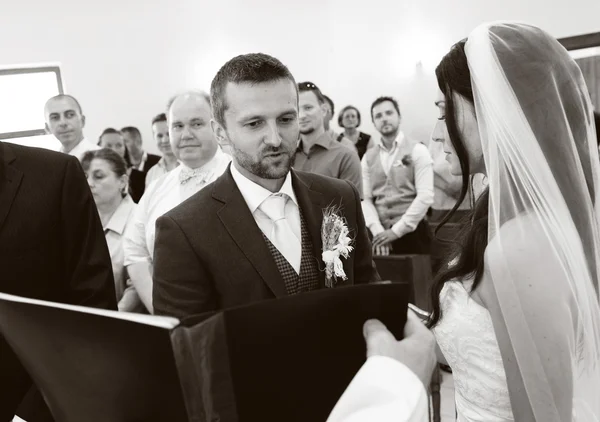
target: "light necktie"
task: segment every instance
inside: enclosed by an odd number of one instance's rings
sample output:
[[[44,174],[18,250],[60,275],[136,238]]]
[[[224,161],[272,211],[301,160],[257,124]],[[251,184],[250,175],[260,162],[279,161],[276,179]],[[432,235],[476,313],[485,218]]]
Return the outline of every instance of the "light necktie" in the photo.
[[[272,194],[263,201],[259,207],[271,220],[273,223],[269,239],[278,250],[286,259],[299,275],[301,259],[301,242],[294,233],[285,216],[285,207],[289,197],[284,194]]]

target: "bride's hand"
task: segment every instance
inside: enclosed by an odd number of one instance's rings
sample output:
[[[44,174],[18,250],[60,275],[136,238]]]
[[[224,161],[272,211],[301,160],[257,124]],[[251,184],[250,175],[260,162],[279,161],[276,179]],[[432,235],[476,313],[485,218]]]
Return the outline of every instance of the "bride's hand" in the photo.
[[[437,363],[435,352],[435,339],[433,335],[412,311],[408,310],[407,320],[404,330],[404,339],[398,342],[392,333],[378,320],[369,320],[364,324],[363,332],[367,345],[367,356],[386,356],[395,359],[409,368],[422,382],[426,389],[430,382],[433,371]]]

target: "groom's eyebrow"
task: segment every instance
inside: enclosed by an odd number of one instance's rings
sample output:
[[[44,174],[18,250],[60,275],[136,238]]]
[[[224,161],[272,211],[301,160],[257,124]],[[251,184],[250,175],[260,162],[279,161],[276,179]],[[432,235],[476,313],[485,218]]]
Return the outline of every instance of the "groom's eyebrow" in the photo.
[[[255,120],[266,120],[267,116],[259,114],[250,114],[245,116],[243,114],[238,120],[238,122],[245,122]],[[291,115],[297,116],[298,113],[296,109],[292,108],[289,109],[284,111],[280,113],[277,117],[278,118],[282,117],[283,116],[293,114]]]

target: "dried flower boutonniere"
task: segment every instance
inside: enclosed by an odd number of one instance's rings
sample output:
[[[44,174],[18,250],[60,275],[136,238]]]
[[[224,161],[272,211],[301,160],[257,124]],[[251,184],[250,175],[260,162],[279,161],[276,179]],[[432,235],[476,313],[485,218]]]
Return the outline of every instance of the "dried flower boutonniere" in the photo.
[[[412,165],[412,158],[410,154],[406,154],[400,160],[396,160],[393,164],[393,167],[407,167],[411,165]]]
[[[354,247],[349,244],[353,241],[349,236],[349,231],[344,218],[340,216],[338,207],[329,207],[324,210],[324,216],[321,231],[323,249],[322,258],[325,264],[326,281],[325,281],[326,287],[333,287],[336,278],[347,279],[340,257],[347,258]]]

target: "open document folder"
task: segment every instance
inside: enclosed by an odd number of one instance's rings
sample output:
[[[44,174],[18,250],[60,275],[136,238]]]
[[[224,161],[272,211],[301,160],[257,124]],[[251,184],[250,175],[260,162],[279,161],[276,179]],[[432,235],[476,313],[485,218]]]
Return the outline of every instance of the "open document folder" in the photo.
[[[172,318],[132,314],[47,302],[0,294],[0,330],[39,387],[57,421],[71,422],[192,421],[248,422],[262,421],[325,421],[341,395],[365,361],[366,349],[362,333],[363,322],[371,318],[380,319],[399,339],[402,335],[410,292],[408,283],[363,285],[323,290],[271,300],[178,321]]]

